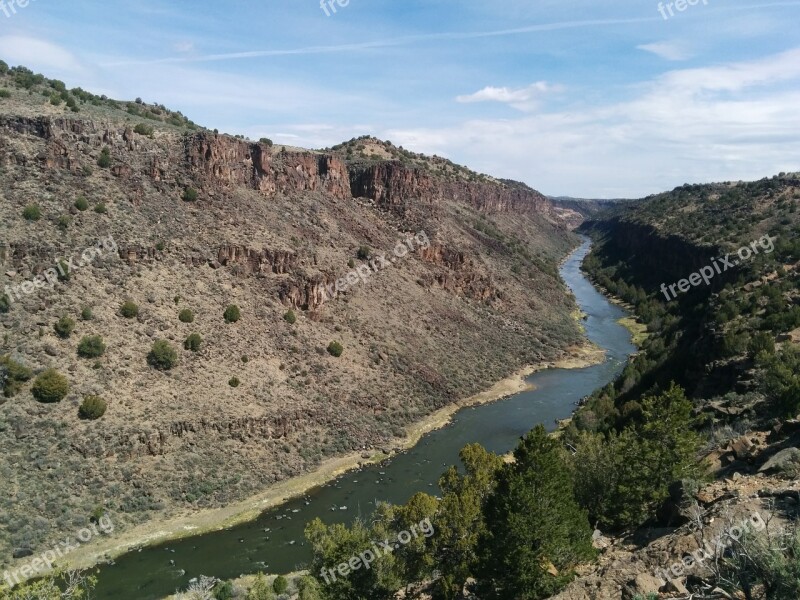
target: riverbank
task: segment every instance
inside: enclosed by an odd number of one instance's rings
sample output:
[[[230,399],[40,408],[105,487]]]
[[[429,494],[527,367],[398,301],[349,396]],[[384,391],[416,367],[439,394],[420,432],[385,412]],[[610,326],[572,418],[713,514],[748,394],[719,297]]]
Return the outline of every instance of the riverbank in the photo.
[[[367,459],[359,451],[348,455],[327,460],[312,472],[278,483],[258,495],[222,508],[193,511],[176,516],[165,521],[149,522],[76,549],[60,567],[85,569],[140,547],[150,546],[223,529],[254,520],[264,511],[278,506],[365,464],[380,462],[389,458],[384,452],[375,452]],[[395,445],[405,450],[413,447],[427,434],[448,425],[455,414],[463,408],[495,402],[534,388],[525,380],[536,372],[548,369],[579,369],[604,362],[605,352],[588,341],[567,349],[562,359],[523,368],[484,391],[436,411],[421,421],[407,428],[405,439]]]

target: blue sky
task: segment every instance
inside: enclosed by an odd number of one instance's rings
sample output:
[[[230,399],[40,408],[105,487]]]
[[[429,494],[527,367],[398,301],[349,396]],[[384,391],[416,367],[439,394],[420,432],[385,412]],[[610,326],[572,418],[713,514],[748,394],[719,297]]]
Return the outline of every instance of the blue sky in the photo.
[[[153,1],[31,0],[26,7],[0,13],[0,58],[111,97],[163,103],[209,128],[316,149],[369,133],[416,151],[442,155],[486,173],[521,180],[547,194],[592,197],[637,197],[691,182],[752,179],[800,168],[800,1],[702,0],[670,16],[664,1],[665,20],[654,0],[494,0],[352,0],[327,15],[317,0]]]

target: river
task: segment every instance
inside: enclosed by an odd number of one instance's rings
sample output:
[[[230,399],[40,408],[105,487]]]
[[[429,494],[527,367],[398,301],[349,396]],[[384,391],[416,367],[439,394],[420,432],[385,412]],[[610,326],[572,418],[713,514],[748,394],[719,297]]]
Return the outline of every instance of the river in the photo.
[[[301,569],[311,557],[303,536],[304,524],[319,516],[327,523],[351,521],[358,516],[369,516],[378,500],[404,504],[417,491],[439,494],[437,480],[449,465],[457,464],[459,449],[476,441],[495,453],[506,453],[516,445],[520,437],[540,422],[553,429],[557,420],[570,416],[578,400],[614,380],[634,350],[629,331],[616,322],[627,314],[599,293],[581,273],[580,264],[589,250],[587,241],[560,267],[561,276],[574,293],[579,306],[588,317],[584,324],[588,338],[607,352],[605,363],[581,369],[554,369],[538,372],[528,379],[536,388],[494,403],[461,410],[454,417],[451,425],[427,435],[410,451],[397,455],[383,463],[350,473],[297,499],[262,514],[257,520],[228,529],[132,552],[117,559],[115,564],[101,567],[96,595],[100,600],[157,600],[186,587],[190,579],[202,574],[227,579],[262,571],[285,573]]]

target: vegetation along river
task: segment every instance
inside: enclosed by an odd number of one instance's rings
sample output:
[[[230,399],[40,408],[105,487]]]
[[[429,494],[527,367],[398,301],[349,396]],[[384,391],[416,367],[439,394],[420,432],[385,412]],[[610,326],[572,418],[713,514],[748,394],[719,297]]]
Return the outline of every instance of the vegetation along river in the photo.
[[[303,534],[306,523],[319,516],[327,523],[351,521],[358,516],[369,516],[378,500],[404,504],[417,491],[439,494],[437,480],[450,464],[458,464],[458,453],[463,446],[476,441],[495,453],[506,453],[516,445],[520,437],[540,422],[553,429],[556,420],[569,417],[578,400],[615,379],[634,350],[628,330],[616,322],[627,314],[599,293],[581,273],[580,264],[590,248],[587,241],[568,258],[561,268],[561,275],[574,294],[581,309],[588,317],[584,322],[586,334],[593,343],[607,351],[604,363],[581,369],[553,369],[537,372],[528,379],[535,389],[492,403],[462,410],[455,415],[451,425],[428,434],[410,451],[397,455],[383,463],[349,473],[297,499],[263,513],[257,520],[231,528],[135,551],[100,569],[97,597],[103,600],[155,600],[185,588],[192,578],[205,575],[226,579],[257,572],[285,573],[297,570],[311,559]]]

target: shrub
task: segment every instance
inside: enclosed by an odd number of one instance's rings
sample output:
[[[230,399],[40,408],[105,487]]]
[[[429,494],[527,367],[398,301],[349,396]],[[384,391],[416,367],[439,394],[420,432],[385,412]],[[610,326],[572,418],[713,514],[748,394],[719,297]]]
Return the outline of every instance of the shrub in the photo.
[[[193,312],[189,309],[183,309],[179,314],[179,320],[184,323],[192,323],[195,317]]]
[[[34,382],[32,389],[32,394],[39,402],[46,403],[53,403],[60,402],[67,394],[69,390],[69,384],[68,380],[54,369],[48,369],[39,375]]]
[[[159,370],[167,371],[173,368],[177,363],[177,353],[173,347],[165,340],[157,340],[154,344],[150,352],[147,357],[148,364]]]
[[[10,91],[6,89],[0,89],[0,98],[6,99],[4,98],[9,98],[11,95]]]
[[[86,198],[84,197],[80,197],[78,198],[77,198],[74,204],[75,208],[80,211],[84,211],[88,209],[89,208],[89,204]]]
[[[23,210],[22,216],[27,220],[32,222],[40,220],[42,216],[40,206],[33,204],[25,207]]]
[[[360,260],[367,260],[370,258],[372,251],[368,246],[361,246],[357,252],[357,258]]]
[[[67,215],[63,215],[58,218],[57,223],[58,228],[65,232],[71,224],[71,218]]]
[[[284,320],[290,324],[295,324],[297,319],[297,318],[294,312],[291,309],[286,312],[284,316]]]
[[[198,352],[203,342],[202,337],[196,333],[191,333],[186,339],[184,343],[184,348],[193,352]]]
[[[334,341],[328,345],[327,350],[329,354],[335,357],[340,357],[343,353],[344,348],[342,344],[338,342]]]
[[[76,325],[74,320],[68,317],[64,316],[55,323],[54,327],[55,331],[59,337],[65,339],[69,338],[74,330]]]
[[[88,307],[84,307],[81,312],[81,316],[82,320],[87,321],[92,320],[93,316],[92,308]]]
[[[288,581],[284,576],[280,575],[275,578],[273,582],[273,589],[276,594],[280,595],[286,593],[288,589]]]
[[[120,313],[124,318],[131,319],[136,318],[139,314],[139,307],[133,302],[129,300],[123,303],[120,308]]]
[[[97,420],[105,414],[107,407],[106,401],[101,397],[93,395],[89,395],[84,398],[79,410],[79,414],[80,418],[88,420]]]
[[[11,300],[7,294],[2,294],[0,297],[0,313],[8,313],[10,310]]]
[[[234,589],[233,585],[231,581],[218,581],[213,590],[212,589],[213,596],[215,600],[231,600],[234,596]]]
[[[107,208],[105,204],[101,202],[96,205],[94,209],[94,212],[98,214],[106,214],[107,212]]]
[[[269,147],[271,147],[274,145],[272,140],[268,138],[264,137],[260,139],[260,143],[265,145]]]
[[[108,147],[104,147],[101,152],[101,154],[97,162],[98,166],[102,168],[108,168],[111,164],[111,160],[110,151]]]
[[[82,338],[78,345],[77,352],[80,357],[85,358],[96,358],[100,357],[104,354],[106,347],[101,336],[87,336]]]
[[[238,306],[234,305],[229,305],[226,309],[224,313],[224,318],[227,323],[235,323],[240,320],[241,316],[240,310]]]
[[[241,383],[239,379],[238,378],[234,376],[228,382],[230,387],[235,388],[239,387],[240,383]]]
[[[144,123],[138,123],[134,129],[134,132],[138,134],[147,136],[152,138],[155,129],[151,126]]]
[[[33,374],[32,370],[13,360],[9,355],[0,356],[0,387],[2,385],[3,395],[7,397],[12,397],[19,391],[21,384],[30,380]]]
[[[185,189],[182,198],[185,201],[190,202],[195,202],[198,198],[198,191],[194,188],[190,187]]]

